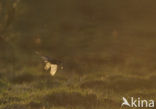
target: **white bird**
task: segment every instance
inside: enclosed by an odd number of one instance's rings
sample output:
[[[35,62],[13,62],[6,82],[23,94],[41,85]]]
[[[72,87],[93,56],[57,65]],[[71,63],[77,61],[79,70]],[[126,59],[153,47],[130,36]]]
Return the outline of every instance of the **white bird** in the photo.
[[[123,104],[122,102],[121,106],[126,105],[130,107],[130,105],[125,97],[121,98],[123,99]]]
[[[50,73],[53,77],[55,75],[58,69],[58,66],[62,64],[63,63],[59,60],[55,59],[49,59],[49,58],[44,56],[40,56],[40,57],[43,61],[45,63],[44,70],[48,71],[49,69],[50,71]],[[40,53],[36,52],[37,55],[40,55],[38,54]],[[62,65],[61,68],[62,69],[63,69]]]
[[[51,64],[50,62],[46,62],[44,69],[47,71],[50,69],[50,73],[53,77],[57,71],[58,66],[55,64]]]

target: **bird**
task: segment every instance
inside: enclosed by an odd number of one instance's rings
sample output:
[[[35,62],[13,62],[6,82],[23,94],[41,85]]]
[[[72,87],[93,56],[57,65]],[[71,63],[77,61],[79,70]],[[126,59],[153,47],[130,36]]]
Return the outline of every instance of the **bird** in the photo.
[[[59,68],[63,69],[62,62],[60,60],[56,59],[51,59],[48,57],[40,55],[39,52],[36,52],[36,54],[40,56],[41,60],[45,63],[44,70],[46,71],[50,71],[51,76],[54,76],[56,73],[58,69],[58,66],[62,66]]]

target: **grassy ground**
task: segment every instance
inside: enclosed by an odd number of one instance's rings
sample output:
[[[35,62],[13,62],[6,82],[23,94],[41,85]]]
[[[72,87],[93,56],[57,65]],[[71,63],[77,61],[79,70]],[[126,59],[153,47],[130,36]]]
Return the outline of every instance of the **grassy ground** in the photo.
[[[90,64],[87,66],[82,66],[80,65],[83,69],[81,73],[76,72],[74,68],[71,68],[71,65],[67,66],[64,70],[59,70],[54,77],[51,77],[49,73],[42,70],[43,66],[41,63],[37,64],[38,59],[31,60],[31,65],[21,64],[26,66],[21,68],[19,65],[14,65],[13,69],[10,64],[10,68],[1,70],[0,85],[0,108],[3,109],[62,109],[119,109],[122,101],[122,97],[139,97],[143,99],[154,99],[155,101],[156,93],[155,95],[156,88],[155,84],[156,80],[156,75],[153,73],[146,73],[146,74],[138,72],[139,73],[118,72],[117,68],[113,69],[113,68],[105,70],[100,70],[96,72],[92,72],[92,68],[88,71]]]

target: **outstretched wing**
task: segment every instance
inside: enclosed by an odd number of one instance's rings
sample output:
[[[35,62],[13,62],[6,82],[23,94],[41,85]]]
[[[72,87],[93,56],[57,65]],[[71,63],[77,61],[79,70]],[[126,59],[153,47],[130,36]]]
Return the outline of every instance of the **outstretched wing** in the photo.
[[[48,62],[48,58],[44,56],[39,57],[46,63]]]
[[[42,55],[37,51],[35,51],[35,54],[39,56],[44,63],[47,63],[48,61],[48,57],[46,57]]]
[[[53,76],[54,76],[57,70],[57,67],[59,67],[55,64],[51,64],[50,74]]]

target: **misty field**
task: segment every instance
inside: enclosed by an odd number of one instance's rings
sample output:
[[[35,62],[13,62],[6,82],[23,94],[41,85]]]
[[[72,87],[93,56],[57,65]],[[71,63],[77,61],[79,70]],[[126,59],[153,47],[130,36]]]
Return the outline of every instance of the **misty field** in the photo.
[[[144,0],[141,3],[136,1],[124,1],[120,2],[111,0],[100,0],[96,1],[90,0],[85,1],[81,0],[77,1],[69,0],[54,1],[48,0],[44,1],[40,0],[36,1],[28,0],[24,1],[20,0],[14,0],[17,2],[9,2],[12,0],[0,0],[0,109],[124,109],[134,109],[126,107],[121,107],[122,97],[128,98],[132,97],[150,100],[151,99],[156,100],[156,42],[155,22],[156,15],[152,13],[156,10],[153,2]],[[61,60],[64,68],[63,70],[59,69],[54,77],[51,76],[49,72],[43,70],[44,65],[39,57],[34,52],[39,51],[42,55]]]

